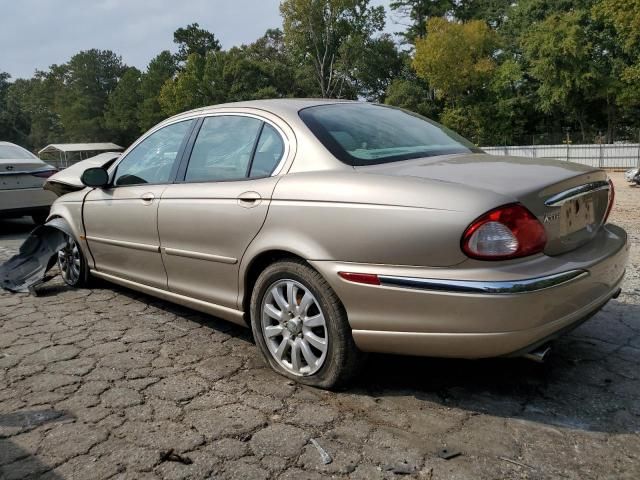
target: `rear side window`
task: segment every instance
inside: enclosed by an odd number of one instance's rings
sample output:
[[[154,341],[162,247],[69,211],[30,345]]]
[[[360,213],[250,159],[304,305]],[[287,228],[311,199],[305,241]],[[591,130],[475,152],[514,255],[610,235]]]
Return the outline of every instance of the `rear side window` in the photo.
[[[205,118],[194,145],[186,171],[185,181],[192,182],[221,181],[246,178],[255,145],[262,127],[262,122],[255,118],[239,116],[216,116]]]
[[[271,125],[252,117],[226,115],[205,118],[193,146],[184,180],[188,182],[201,182],[242,180],[248,178],[259,178],[271,175],[284,154],[284,143],[281,136]]]
[[[13,145],[0,145],[0,160],[7,159],[15,160],[26,159],[33,159],[38,158],[26,150],[20,147]]]
[[[299,112],[300,117],[313,133],[336,158],[352,166],[364,166],[423,157],[457,153],[482,152],[471,143],[452,131],[419,115],[403,110],[381,105],[362,103],[340,103],[306,108]]]
[[[280,161],[284,153],[284,144],[282,138],[275,129],[270,124],[265,124],[260,137],[254,156],[250,172],[250,178],[256,178],[269,176],[273,172]]]

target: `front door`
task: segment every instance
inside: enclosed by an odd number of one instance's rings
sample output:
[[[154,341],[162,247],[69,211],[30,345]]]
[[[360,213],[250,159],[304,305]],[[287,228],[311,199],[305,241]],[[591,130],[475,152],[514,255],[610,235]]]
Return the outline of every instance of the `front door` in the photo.
[[[83,215],[88,245],[95,262],[95,270],[147,285],[167,289],[166,273],[162,263],[157,221],[159,201],[163,192],[175,177],[178,158],[194,121],[188,120],[161,128],[145,138],[117,164],[111,187],[91,191],[86,198]]]
[[[160,203],[158,220],[163,260],[168,276],[168,286],[171,291],[230,308],[237,308],[239,263],[249,244],[259,231],[265,220],[270,200],[278,178],[271,175],[283,158],[285,151],[283,136],[270,124],[250,116],[221,115],[208,117],[204,119],[181,178],[163,192]]]

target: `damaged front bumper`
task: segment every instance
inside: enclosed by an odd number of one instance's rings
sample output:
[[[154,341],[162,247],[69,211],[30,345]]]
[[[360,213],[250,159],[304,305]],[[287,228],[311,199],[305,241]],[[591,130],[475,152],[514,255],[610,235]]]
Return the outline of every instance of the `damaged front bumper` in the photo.
[[[65,220],[56,217],[45,224],[35,228],[20,247],[18,254],[12,257],[0,266],[0,288],[16,293],[21,292],[33,292],[34,288],[45,281],[46,272],[56,263],[57,254],[67,243],[69,237],[74,237],[71,229]]]

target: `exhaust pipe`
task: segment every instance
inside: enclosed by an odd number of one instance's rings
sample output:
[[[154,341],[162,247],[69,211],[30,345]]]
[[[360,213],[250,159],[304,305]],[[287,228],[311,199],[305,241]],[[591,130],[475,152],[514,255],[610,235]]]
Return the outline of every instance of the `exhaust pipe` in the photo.
[[[537,363],[544,363],[548,357],[552,350],[551,346],[549,344],[545,344],[533,350],[524,354],[522,357]]]

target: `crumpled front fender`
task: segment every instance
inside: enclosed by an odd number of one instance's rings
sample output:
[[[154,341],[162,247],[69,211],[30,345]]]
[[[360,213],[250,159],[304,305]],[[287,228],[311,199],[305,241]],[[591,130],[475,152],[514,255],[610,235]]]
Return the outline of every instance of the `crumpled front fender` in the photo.
[[[33,288],[44,281],[46,272],[56,263],[56,253],[66,245],[68,236],[73,236],[72,229],[63,218],[54,218],[45,224],[35,228],[20,247],[18,254],[12,257],[0,266],[0,287],[11,292],[33,292]]]

